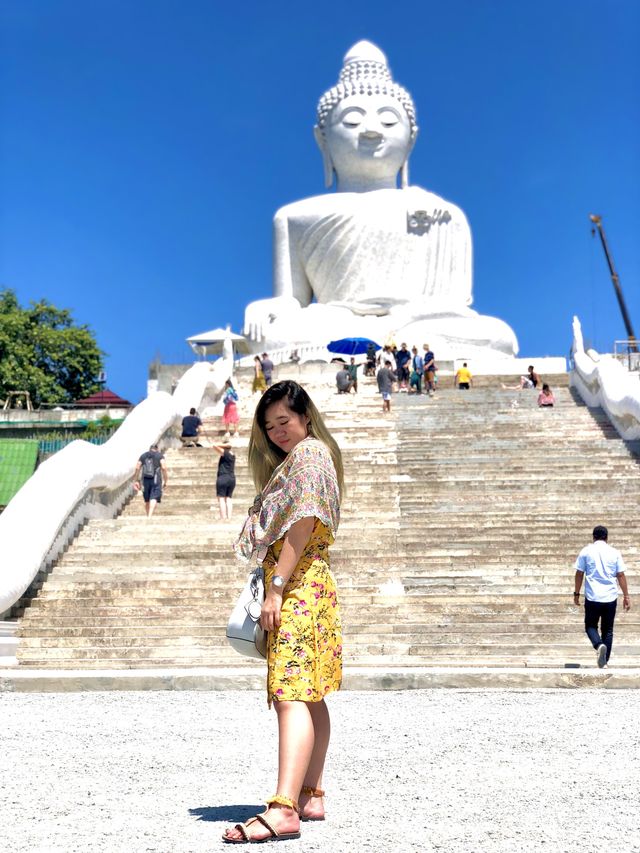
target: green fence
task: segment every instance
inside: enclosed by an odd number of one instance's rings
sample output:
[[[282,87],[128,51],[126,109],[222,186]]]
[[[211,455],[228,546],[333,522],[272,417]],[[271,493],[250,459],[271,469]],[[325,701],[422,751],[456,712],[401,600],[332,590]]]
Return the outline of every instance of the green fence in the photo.
[[[39,449],[39,442],[35,440],[7,439],[0,439],[0,507],[6,506],[13,497],[31,476],[37,465]]]
[[[14,438],[0,439],[0,508],[5,507],[24,484],[33,474],[38,464],[80,438],[71,436],[41,440],[36,438],[24,439]],[[82,439],[96,445],[104,444],[116,431],[117,427],[107,433]]]
[[[80,439],[92,444],[100,445],[105,443],[115,433],[115,429],[110,432],[102,435],[89,438],[84,438],[81,436],[38,441],[39,447],[39,457],[41,461],[59,451],[72,442]]]

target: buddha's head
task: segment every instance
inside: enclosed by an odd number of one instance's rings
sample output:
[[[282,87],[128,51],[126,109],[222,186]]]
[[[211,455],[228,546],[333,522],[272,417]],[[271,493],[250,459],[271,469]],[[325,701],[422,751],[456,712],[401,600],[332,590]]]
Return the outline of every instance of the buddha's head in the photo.
[[[413,102],[408,92],[392,80],[385,56],[376,46],[366,41],[360,41],[346,54],[338,83],[321,97],[317,110],[317,124],[314,129],[315,137],[323,156],[326,187],[332,186],[335,173],[340,181],[366,189],[367,185],[396,184],[399,172],[402,186],[408,185],[408,159],[416,139],[418,130]]]

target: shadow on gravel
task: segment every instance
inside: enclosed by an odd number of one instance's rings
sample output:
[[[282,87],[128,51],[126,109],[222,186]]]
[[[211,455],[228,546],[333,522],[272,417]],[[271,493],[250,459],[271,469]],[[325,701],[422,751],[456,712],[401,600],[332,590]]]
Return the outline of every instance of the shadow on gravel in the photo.
[[[239,805],[227,805],[207,807],[202,807],[189,809],[189,814],[203,821],[227,821],[235,823],[241,823],[256,815],[256,813],[264,811],[264,804],[251,805],[245,804]]]

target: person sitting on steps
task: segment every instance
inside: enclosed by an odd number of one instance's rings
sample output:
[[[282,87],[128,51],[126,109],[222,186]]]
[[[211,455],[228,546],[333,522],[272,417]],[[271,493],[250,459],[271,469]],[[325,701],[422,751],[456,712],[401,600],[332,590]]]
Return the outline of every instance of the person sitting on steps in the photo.
[[[202,447],[198,440],[202,425],[202,421],[197,414],[196,409],[192,407],[188,415],[182,419],[182,428],[181,441],[183,447]]]
[[[521,376],[519,384],[514,386],[508,386],[503,383],[501,387],[504,390],[512,390],[535,389],[540,383],[540,377],[535,371],[533,365],[528,365],[528,374],[525,376]]]
[[[543,385],[537,401],[539,407],[544,408],[549,408],[554,406],[555,402],[555,398],[553,393],[548,384],[544,383]]]
[[[344,364],[336,374],[336,383],[338,394],[346,394],[350,393],[353,387],[353,381],[347,368]]]

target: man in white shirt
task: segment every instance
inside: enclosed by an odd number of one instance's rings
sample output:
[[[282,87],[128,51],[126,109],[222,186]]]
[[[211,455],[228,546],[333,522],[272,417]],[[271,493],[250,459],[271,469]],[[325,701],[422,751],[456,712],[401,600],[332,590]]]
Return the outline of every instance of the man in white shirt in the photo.
[[[603,668],[607,663],[611,654],[614,624],[619,586],[623,593],[623,608],[628,611],[630,607],[630,601],[625,573],[625,565],[620,552],[607,544],[608,532],[606,527],[599,525],[593,529],[593,543],[582,549],[576,561],[574,601],[575,607],[580,605],[580,589],[585,578],[585,630],[597,653],[597,663],[599,668]],[[600,633],[597,627],[600,622]]]

